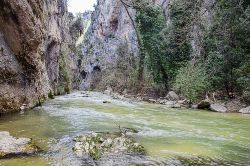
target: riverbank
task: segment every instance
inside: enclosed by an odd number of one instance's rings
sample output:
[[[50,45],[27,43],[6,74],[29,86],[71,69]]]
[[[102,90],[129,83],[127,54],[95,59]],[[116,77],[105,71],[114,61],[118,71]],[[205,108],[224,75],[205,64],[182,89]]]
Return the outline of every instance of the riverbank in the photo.
[[[250,106],[247,104],[243,102],[238,98],[233,99],[229,100],[217,100],[214,98],[213,100],[208,98],[208,96],[206,99],[202,99],[193,103],[190,103],[185,97],[181,96],[180,96],[173,91],[169,91],[165,97],[160,97],[156,95],[151,96],[147,94],[141,94],[127,93],[127,90],[122,93],[118,93],[113,91],[112,88],[109,88],[103,92],[104,94],[112,96],[115,100],[116,99],[131,101],[135,101],[139,102],[142,101],[154,104],[160,104],[170,108],[176,108],[197,109],[201,109],[214,112],[227,113],[237,113],[250,114]]]

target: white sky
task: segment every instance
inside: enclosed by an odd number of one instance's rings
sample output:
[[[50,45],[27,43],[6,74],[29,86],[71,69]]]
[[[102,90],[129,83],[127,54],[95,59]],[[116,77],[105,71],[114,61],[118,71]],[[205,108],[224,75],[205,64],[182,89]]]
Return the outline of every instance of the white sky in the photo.
[[[92,10],[93,12],[94,8],[94,4],[96,4],[96,0],[69,0],[68,3],[68,8],[69,12],[73,12],[71,13],[75,14],[79,12],[83,12],[87,10]]]

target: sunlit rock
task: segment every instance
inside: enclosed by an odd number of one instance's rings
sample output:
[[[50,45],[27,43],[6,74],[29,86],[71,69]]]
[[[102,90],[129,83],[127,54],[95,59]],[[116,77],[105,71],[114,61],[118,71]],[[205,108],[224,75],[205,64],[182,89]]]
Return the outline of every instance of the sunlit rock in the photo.
[[[35,145],[33,144],[31,139],[29,138],[16,138],[12,136],[11,136],[9,132],[3,131],[5,132],[0,132],[0,159],[3,158],[15,157],[21,155],[30,155],[35,153],[39,151],[39,148]]]

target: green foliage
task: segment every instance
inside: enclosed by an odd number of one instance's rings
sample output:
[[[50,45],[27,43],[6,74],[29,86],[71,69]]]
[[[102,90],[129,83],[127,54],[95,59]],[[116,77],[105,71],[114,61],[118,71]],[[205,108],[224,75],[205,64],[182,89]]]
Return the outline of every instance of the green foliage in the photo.
[[[70,34],[74,40],[78,40],[76,39],[83,34],[84,30],[84,21],[82,15],[82,13],[80,13],[74,18],[75,17],[71,15],[69,16],[71,21],[70,24],[71,24],[69,28]]]
[[[242,94],[250,94],[250,67],[249,63],[250,59],[250,3],[246,0],[217,0],[210,12],[214,14],[211,28],[206,25],[202,26],[202,13],[204,14],[201,10],[202,2],[198,0],[176,0],[171,2],[169,8],[170,12],[168,16],[170,21],[166,23],[164,13],[161,8],[156,7],[142,0],[134,0],[133,4],[137,10],[136,20],[142,41],[141,46],[145,52],[145,61],[146,71],[144,77],[149,79],[144,82],[144,86],[150,84],[150,86],[160,85],[164,84],[168,88],[172,86],[171,83],[175,80],[175,86],[191,100],[195,100],[199,94],[205,90],[223,90],[230,97],[234,97],[235,93]],[[198,36],[201,44],[201,56],[197,57],[193,57],[192,61],[203,61],[203,66],[198,64],[181,67],[192,59],[192,50],[191,46],[192,36],[193,25],[199,26],[202,35]],[[211,82],[209,88],[205,81],[209,75]],[[184,74],[190,74],[187,78]],[[194,85],[191,83],[194,81]]]
[[[174,83],[174,88],[179,91],[192,102],[196,100],[199,95],[203,92],[205,92],[207,88],[209,85],[209,81],[208,76],[205,69],[203,64],[193,64],[192,62],[188,62],[187,65],[179,69],[176,79]]]
[[[96,160],[100,159],[102,154],[101,155],[101,150],[99,149],[95,146],[94,145],[93,149],[89,150],[91,151],[89,152],[91,157],[95,160]]]
[[[153,76],[153,81],[159,84],[164,84],[167,89],[170,85],[169,83],[173,80],[178,70],[184,63],[190,59],[190,48],[191,50],[190,42],[188,37],[189,29],[188,30],[189,22],[189,17],[191,10],[187,4],[180,1],[177,3],[172,4],[171,9],[170,15],[172,23],[167,26],[164,14],[162,9],[151,5],[139,8],[139,11],[137,15],[136,20],[142,38],[143,44],[147,54],[145,62],[148,69]]]
[[[62,53],[59,60],[59,82],[60,84],[58,88],[57,87],[58,94],[62,94],[66,93],[68,94],[70,93],[71,81],[69,73],[70,71],[69,67],[67,65],[66,59]]]
[[[163,51],[160,46],[161,40],[161,32],[162,30],[165,26],[165,19],[164,17],[161,9],[156,7],[151,6],[147,6],[141,10],[137,16],[136,21],[137,19],[139,29],[142,37],[143,45],[147,53],[146,60],[147,65],[150,70],[151,71],[155,81],[157,82],[161,82],[165,77],[166,79],[166,74],[164,66],[164,63],[161,56],[163,52],[161,51]]]
[[[248,87],[244,87],[244,82],[250,82],[249,71],[250,51],[250,9],[249,4],[245,6],[244,3],[247,1],[237,0],[228,0],[230,1],[218,0],[215,10],[216,11],[215,20],[211,28],[207,34],[205,38],[205,56],[207,69],[210,74],[212,81],[212,89],[218,89],[225,90],[229,97],[234,97],[234,92],[242,92],[243,89]]]

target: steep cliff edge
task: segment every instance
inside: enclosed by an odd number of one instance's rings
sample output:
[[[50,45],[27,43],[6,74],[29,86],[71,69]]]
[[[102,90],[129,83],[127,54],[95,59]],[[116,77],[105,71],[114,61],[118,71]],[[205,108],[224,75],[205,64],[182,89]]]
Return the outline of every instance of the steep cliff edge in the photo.
[[[69,31],[68,20],[67,4],[66,0],[58,0],[54,1],[50,0],[37,1],[31,0],[19,0],[15,1],[7,0],[1,0],[0,5],[0,89],[0,113],[19,110],[32,107],[40,103],[47,98],[49,93],[54,94],[68,92],[72,86],[71,84],[72,76],[69,72],[77,70],[72,53],[69,46],[74,47],[68,32]]]
[[[131,20],[120,0],[98,0],[96,5],[95,10],[92,14],[91,23],[85,35],[85,41],[83,45],[82,71],[82,77],[81,88],[84,89],[95,88],[101,80],[111,80],[116,76],[112,75],[117,72],[117,65],[119,60],[126,60],[118,55],[119,50],[127,54],[122,57],[127,58],[126,61],[133,63],[134,58],[138,53],[138,47],[136,34],[132,24]],[[135,20],[136,11],[133,9],[128,9],[131,15]],[[104,86],[106,86],[105,83],[100,83]]]

